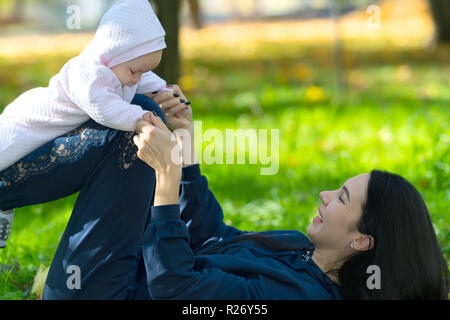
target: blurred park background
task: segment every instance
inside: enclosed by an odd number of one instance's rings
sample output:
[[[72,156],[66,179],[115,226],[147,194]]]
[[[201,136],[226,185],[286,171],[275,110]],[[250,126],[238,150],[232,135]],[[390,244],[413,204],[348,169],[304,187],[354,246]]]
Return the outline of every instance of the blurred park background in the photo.
[[[450,256],[450,47],[450,1],[444,0],[335,0],[205,0],[201,1],[156,0],[151,2],[166,29],[168,46],[158,73],[173,83],[178,83],[192,102],[195,120],[202,120],[203,129],[280,129],[280,168],[276,175],[260,175],[262,165],[238,164],[203,164],[202,169],[224,210],[226,222],[244,230],[294,229],[305,232],[320,203],[319,191],[339,188],[349,177],[378,168],[398,173],[413,183],[425,199],[442,248],[448,261]],[[39,86],[47,86],[49,80],[71,58],[79,53],[90,41],[101,16],[114,1],[0,0],[0,111],[24,91]],[[0,299],[39,299],[45,276],[76,199],[74,195],[51,203],[18,209],[7,248],[0,251]],[[78,28],[68,21],[75,12],[67,9],[75,4],[82,14]]]

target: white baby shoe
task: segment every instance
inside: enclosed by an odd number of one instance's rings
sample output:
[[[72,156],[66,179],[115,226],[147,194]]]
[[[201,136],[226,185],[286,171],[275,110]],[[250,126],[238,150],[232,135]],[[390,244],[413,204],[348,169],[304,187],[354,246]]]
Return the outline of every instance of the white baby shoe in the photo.
[[[6,246],[6,242],[9,237],[11,230],[13,220],[14,216],[14,209],[10,209],[12,210],[4,211],[0,210],[0,249],[5,248]]]

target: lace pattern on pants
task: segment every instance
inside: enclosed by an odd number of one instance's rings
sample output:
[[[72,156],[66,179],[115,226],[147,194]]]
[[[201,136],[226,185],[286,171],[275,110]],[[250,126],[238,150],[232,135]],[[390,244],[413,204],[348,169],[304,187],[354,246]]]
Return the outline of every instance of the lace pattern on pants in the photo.
[[[0,187],[8,189],[14,185],[26,182],[30,177],[40,175],[49,172],[57,166],[65,165],[69,165],[81,159],[90,148],[103,146],[109,138],[110,140],[119,134],[117,148],[119,164],[118,165],[121,170],[126,170],[132,167],[137,158],[137,148],[134,144],[133,140],[134,132],[125,132],[109,129],[95,123],[93,126],[91,121],[86,124],[66,134],[39,148],[0,173]]]
[[[120,151],[119,160],[119,166],[121,170],[127,170],[132,167],[134,163],[138,160],[137,154],[138,148],[134,143],[133,138],[136,133],[134,132],[125,132],[120,136],[119,145],[119,153]]]

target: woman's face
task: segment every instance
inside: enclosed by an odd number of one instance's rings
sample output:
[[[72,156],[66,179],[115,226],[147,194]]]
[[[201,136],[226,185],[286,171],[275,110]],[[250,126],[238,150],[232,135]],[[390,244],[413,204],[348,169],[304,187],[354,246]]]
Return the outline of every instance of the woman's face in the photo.
[[[361,218],[363,207],[366,201],[368,186],[370,174],[361,174],[346,181],[339,189],[332,191],[324,191],[320,193],[321,205],[319,206],[317,215],[307,229],[307,233],[317,249],[320,247],[335,250],[338,252],[346,252],[350,250],[350,244],[353,243],[356,249],[368,249],[363,247],[367,242],[362,238],[368,238],[357,231],[357,225]]]

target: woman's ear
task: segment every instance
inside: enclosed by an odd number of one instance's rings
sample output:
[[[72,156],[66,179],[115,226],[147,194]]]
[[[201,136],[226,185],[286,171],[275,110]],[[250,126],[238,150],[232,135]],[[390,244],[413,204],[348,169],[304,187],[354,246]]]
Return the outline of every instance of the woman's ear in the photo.
[[[371,250],[374,246],[374,240],[372,236],[371,235],[361,234],[359,235],[361,236],[354,238],[353,239],[352,244],[352,248],[359,251],[364,251]]]

